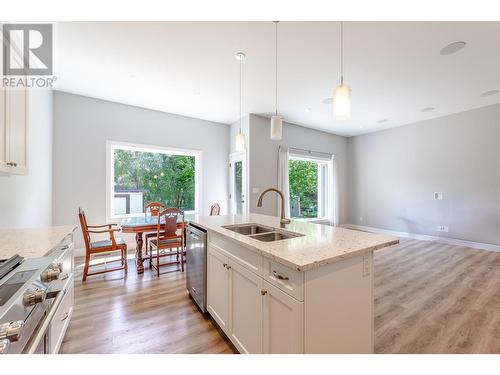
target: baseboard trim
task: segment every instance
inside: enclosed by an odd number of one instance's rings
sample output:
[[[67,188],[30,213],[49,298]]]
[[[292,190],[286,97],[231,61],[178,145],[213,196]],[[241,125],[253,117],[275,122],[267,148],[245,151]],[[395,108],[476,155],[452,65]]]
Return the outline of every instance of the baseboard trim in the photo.
[[[344,224],[340,227],[351,229],[369,232],[374,233],[391,235],[399,237],[430,241],[434,241],[442,243],[455,245],[490,251],[496,252],[500,252],[500,245],[476,242],[446,237],[442,237],[420,234],[409,233],[389,230],[372,227],[350,224]]]

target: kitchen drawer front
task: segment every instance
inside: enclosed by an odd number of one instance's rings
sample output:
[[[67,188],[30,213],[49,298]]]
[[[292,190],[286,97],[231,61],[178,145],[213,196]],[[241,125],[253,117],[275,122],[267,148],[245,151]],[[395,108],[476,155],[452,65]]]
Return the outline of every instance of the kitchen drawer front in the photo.
[[[209,244],[216,247],[220,250],[224,251],[242,265],[247,267],[252,271],[262,276],[263,266],[263,256],[253,251],[224,238],[216,233],[209,232]]]
[[[74,289],[72,276],[70,280],[69,280],[65,295],[54,317],[51,322],[50,331],[50,354],[56,354],[58,353],[63,340],[72,315],[74,302]]]
[[[264,275],[265,280],[272,284],[284,292],[300,301],[304,301],[304,273],[287,267],[279,263],[269,260],[264,261],[265,266]]]

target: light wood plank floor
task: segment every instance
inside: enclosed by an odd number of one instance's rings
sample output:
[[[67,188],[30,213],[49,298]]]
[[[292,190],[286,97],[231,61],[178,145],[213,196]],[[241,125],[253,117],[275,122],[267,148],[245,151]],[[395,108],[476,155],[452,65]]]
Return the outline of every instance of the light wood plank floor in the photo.
[[[397,246],[375,252],[375,353],[500,353],[500,253],[490,252],[434,242],[414,240],[404,240]]]
[[[129,273],[125,278],[123,271],[119,271],[88,277],[84,284],[81,280],[83,259],[78,259],[76,263],[75,298],[75,306],[72,319],[61,349],[61,353],[134,353],[139,354],[158,353],[233,353],[237,352],[230,342],[219,330],[215,322],[201,314],[189,296],[185,286],[185,273],[180,273],[175,266],[161,268],[162,275],[158,278],[147,267],[143,276],[137,275],[133,257],[129,257]]]
[[[377,251],[375,256],[375,353],[500,353],[500,253],[495,253],[426,241],[403,240],[400,245]],[[138,277],[135,272],[134,261],[129,259],[129,275],[125,279],[121,272],[89,277],[86,283],[81,283],[81,262],[78,266],[75,287],[75,309],[71,324],[61,349],[61,353],[232,353],[236,351],[214,322],[200,314],[185,290],[185,273],[168,271],[158,279],[147,268],[144,276]]]

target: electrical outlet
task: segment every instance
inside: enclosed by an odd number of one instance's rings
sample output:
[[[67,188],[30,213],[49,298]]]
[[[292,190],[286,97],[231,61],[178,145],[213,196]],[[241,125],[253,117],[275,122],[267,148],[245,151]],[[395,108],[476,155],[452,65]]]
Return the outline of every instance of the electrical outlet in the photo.
[[[449,230],[448,226],[438,226],[437,229],[437,231],[444,232],[448,232]]]
[[[371,257],[367,255],[366,254],[363,258],[363,276],[367,276],[370,275],[371,261]]]
[[[434,200],[443,200],[443,193],[441,192],[434,192]]]

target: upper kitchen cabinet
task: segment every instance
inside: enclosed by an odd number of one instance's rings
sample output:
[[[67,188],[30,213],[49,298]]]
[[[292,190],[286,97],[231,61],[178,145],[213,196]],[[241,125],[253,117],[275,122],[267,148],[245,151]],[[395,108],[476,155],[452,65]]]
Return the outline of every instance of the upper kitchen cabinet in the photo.
[[[0,172],[16,174],[27,174],[28,125],[28,94],[26,89],[7,89],[0,91]]]
[[[28,92],[25,88],[7,89],[0,87],[0,173],[17,174],[27,174],[28,154],[27,156],[28,144]],[[3,75],[3,48],[0,48],[0,75]]]

